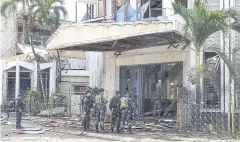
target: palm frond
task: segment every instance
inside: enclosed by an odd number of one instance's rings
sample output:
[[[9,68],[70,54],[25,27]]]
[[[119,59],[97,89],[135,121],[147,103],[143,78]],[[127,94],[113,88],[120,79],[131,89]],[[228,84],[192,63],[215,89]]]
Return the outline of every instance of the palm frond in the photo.
[[[224,10],[216,11],[218,10],[212,11],[210,11],[208,7],[206,5],[202,0],[195,0],[193,9],[188,9],[180,3],[178,2],[173,2],[173,7],[175,11],[176,12],[181,15],[181,17],[185,20],[184,33],[185,39],[187,39],[193,43],[195,47],[197,52],[200,52],[200,50],[203,44],[209,36],[218,31],[227,29],[228,25],[225,21],[225,20],[228,16],[227,12],[223,11]]]
[[[232,77],[237,76],[239,75],[240,71],[240,70],[239,66],[231,61],[231,59],[229,59],[228,55],[222,51],[222,49],[215,47],[209,47],[208,50],[210,50],[216,53],[224,62],[227,66],[229,70],[230,74]]]
[[[10,12],[12,12],[16,10],[17,9],[17,5],[15,1],[13,0],[9,0],[2,2],[0,7],[1,11],[1,15],[6,18],[9,16]]]
[[[232,8],[227,11],[229,15],[229,18],[230,16],[233,20],[232,24],[231,22],[230,24],[230,28],[238,32],[240,32],[240,13],[233,8]]]
[[[65,7],[61,6],[53,6],[52,9],[53,9],[55,14],[58,15],[59,15],[60,18],[60,13],[62,13],[64,18],[66,18],[68,15],[68,13]],[[57,13],[58,13],[59,14],[57,14]]]

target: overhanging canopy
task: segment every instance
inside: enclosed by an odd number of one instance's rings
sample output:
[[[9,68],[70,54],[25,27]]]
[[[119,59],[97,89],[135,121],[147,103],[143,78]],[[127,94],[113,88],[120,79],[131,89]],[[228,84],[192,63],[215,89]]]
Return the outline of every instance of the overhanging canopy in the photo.
[[[112,23],[96,23],[82,24],[62,25],[52,36],[47,42],[46,47],[49,50],[73,50],[96,51],[121,51],[142,48],[150,46],[157,46],[178,43],[181,36],[177,34],[173,28],[173,23],[169,21],[144,21],[146,22],[140,21],[142,22],[134,22]]]

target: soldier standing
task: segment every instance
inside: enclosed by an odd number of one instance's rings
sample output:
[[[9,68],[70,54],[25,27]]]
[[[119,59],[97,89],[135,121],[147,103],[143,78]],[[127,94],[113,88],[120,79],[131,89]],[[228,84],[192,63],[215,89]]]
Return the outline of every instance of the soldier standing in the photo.
[[[99,129],[98,129],[100,125],[101,132],[102,131],[104,132],[105,131],[104,128],[104,121],[105,117],[106,107],[107,102],[108,102],[104,96],[104,90],[102,87],[100,90],[100,94],[97,94],[95,100],[95,104],[96,114],[97,120],[95,124],[96,132],[99,132]]]
[[[22,101],[22,96],[18,96],[15,106],[16,108],[15,107],[16,111],[16,129],[21,129],[22,128],[21,125],[22,113],[24,109],[25,105]]]
[[[129,133],[132,133],[131,126],[132,128],[132,113],[133,109],[132,104],[133,106],[132,100],[129,96],[129,95],[128,91],[120,100],[120,104],[121,116],[121,131],[123,131],[125,127],[125,122],[127,122]]]
[[[82,101],[84,113],[83,126],[84,124],[84,130],[85,132],[88,128],[89,130],[90,116],[91,110],[93,106],[94,102],[94,99],[93,99],[91,91],[87,91],[86,93],[86,97],[85,95]]]
[[[121,122],[120,117],[121,119],[120,114],[121,116],[120,109],[120,92],[118,91],[116,91],[116,94],[112,97],[110,101],[109,108],[112,113],[111,129],[113,133],[113,131],[116,123],[117,121],[117,131],[119,134],[120,130],[120,120]]]

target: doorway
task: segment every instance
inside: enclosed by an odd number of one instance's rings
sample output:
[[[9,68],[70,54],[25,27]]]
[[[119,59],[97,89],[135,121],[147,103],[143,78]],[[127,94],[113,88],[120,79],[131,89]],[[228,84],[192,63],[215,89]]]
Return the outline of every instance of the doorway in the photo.
[[[183,63],[181,62],[177,62],[173,63],[153,64],[142,65],[126,66],[120,66],[120,87],[119,85],[121,95],[124,95],[126,91],[130,91],[133,92],[134,96],[136,96],[136,108],[134,114],[139,115],[149,112],[153,111],[154,107],[154,101],[157,100],[162,99],[167,101],[165,102],[170,102],[166,100],[169,100],[174,99],[172,98],[170,89],[173,82],[177,82],[178,86],[182,86],[183,82]],[[168,105],[168,103],[166,103],[166,108]]]

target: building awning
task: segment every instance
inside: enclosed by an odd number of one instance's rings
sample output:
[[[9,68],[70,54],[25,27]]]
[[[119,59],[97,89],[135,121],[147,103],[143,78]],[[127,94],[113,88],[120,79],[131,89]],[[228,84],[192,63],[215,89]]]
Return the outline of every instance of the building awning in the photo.
[[[52,35],[46,44],[46,48],[49,50],[72,50],[95,51],[122,51],[140,48],[144,48],[148,47],[165,45],[177,43],[180,41],[181,36],[177,34],[173,27],[173,22],[167,21],[143,21],[139,22],[133,22],[111,23],[100,23],[78,24],[64,25],[60,26],[58,30]]]

